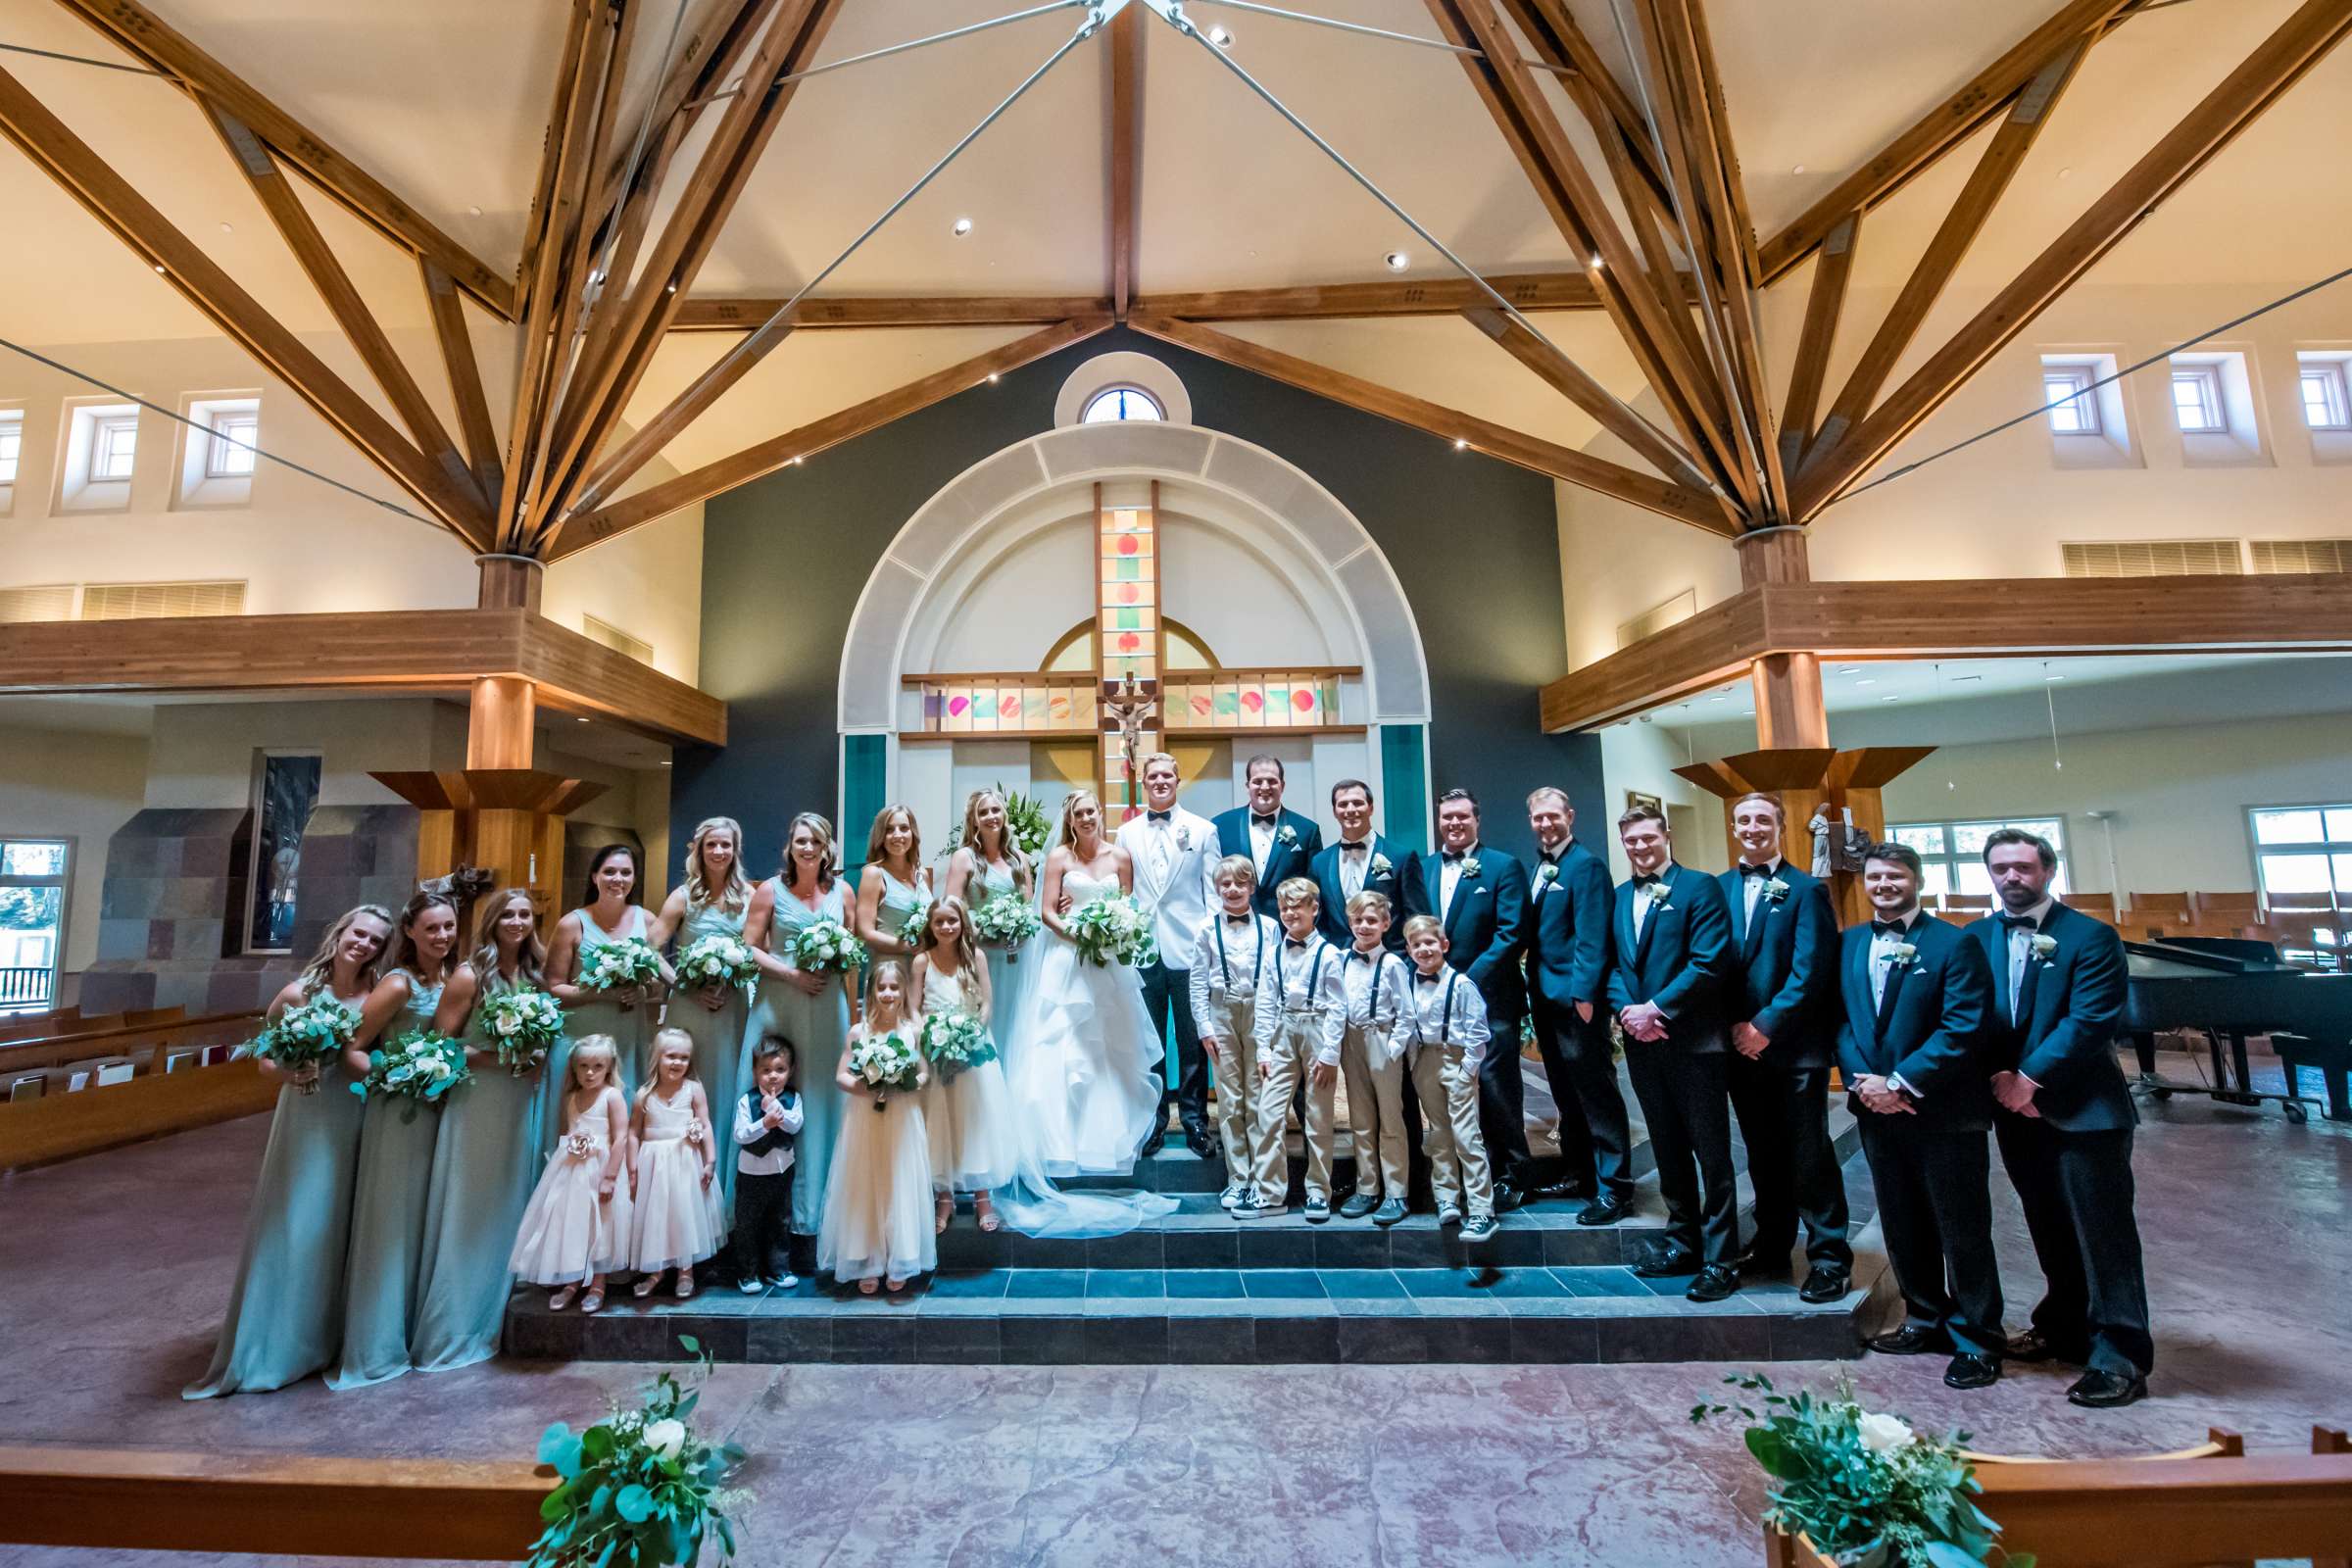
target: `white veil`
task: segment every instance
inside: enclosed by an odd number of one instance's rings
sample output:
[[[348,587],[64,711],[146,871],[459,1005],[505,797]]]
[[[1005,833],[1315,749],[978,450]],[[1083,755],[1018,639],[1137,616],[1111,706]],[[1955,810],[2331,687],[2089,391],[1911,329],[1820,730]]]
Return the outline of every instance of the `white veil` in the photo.
[[[1009,988],[1014,996],[995,999],[993,1010],[998,1022],[996,1043],[1008,1088],[1012,1090],[1017,1160],[1014,1178],[991,1196],[1007,1226],[1032,1237],[1075,1239],[1120,1235],[1177,1210],[1175,1198],[1132,1189],[1064,1191],[1048,1172],[1038,1121],[1021,1098],[1018,1086],[1026,1081],[1022,1052],[1040,1046],[1045,1008],[1038,984],[1047,943],[1060,941],[1048,928],[1024,945],[1012,969],[1020,976]],[[1063,846],[1065,812],[1058,816],[1047,846],[1032,867],[1030,900],[1042,913],[1045,867],[1054,850]]]

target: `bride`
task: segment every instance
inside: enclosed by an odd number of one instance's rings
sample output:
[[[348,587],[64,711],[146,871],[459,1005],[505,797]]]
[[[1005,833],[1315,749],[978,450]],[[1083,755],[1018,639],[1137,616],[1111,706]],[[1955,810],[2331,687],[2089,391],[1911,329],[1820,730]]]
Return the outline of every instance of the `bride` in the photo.
[[[1066,797],[1056,843],[1044,862],[1039,910],[1046,927],[1036,976],[1009,1032],[1014,1047],[1007,1076],[1039,1162],[1049,1177],[1129,1173],[1161,1103],[1152,1066],[1162,1054],[1142,999],[1140,978],[1131,967],[1094,964],[1081,956],[1065,926],[1066,915],[1089,904],[1132,892],[1132,861],[1104,833],[1102,808],[1094,794],[1081,790]]]

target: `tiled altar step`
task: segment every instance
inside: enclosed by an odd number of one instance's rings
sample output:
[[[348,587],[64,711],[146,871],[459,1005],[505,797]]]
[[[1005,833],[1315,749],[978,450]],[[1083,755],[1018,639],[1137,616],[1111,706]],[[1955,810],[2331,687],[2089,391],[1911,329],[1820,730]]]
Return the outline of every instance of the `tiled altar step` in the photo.
[[[810,1283],[756,1298],[710,1290],[688,1302],[636,1303],[624,1295],[597,1317],[548,1313],[538,1293],[518,1298],[508,1318],[508,1353],[552,1359],[657,1360],[684,1355],[679,1337],[690,1335],[722,1360],[760,1363],[1111,1364],[1753,1361],[1853,1357],[1859,1350],[1858,1321],[1871,1299],[1860,1288],[1837,1304],[1806,1305],[1788,1284],[1753,1285],[1722,1303],[1689,1303],[1680,1294],[1688,1281],[1642,1281],[1622,1267],[1564,1266],[1470,1271],[1451,1269],[1001,1269],[940,1273],[895,1298],[838,1294]]]

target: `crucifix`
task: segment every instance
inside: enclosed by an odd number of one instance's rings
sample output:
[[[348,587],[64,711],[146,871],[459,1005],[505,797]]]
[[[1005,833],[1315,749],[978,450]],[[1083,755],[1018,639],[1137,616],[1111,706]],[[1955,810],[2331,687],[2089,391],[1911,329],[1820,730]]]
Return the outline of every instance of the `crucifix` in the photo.
[[[1102,684],[1102,720],[1105,736],[1115,731],[1121,739],[1123,792],[1129,804],[1125,814],[1132,814],[1139,781],[1142,739],[1146,722],[1157,712],[1158,682],[1154,680],[1139,681],[1131,668],[1116,681],[1105,680]]]
[[[1102,485],[1096,485],[1098,535],[1096,660],[1100,742],[1097,771],[1105,822],[1115,827],[1141,808],[1140,758],[1160,746],[1160,677],[1164,656],[1160,608],[1156,527],[1159,485],[1154,481],[1146,507],[1109,507],[1102,504]]]

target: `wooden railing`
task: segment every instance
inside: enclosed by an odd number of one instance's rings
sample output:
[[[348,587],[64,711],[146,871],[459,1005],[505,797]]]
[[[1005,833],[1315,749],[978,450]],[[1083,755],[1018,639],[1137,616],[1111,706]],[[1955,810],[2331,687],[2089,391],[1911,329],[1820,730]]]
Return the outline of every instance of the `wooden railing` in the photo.
[[[0,1447],[0,1543],[101,1549],[518,1562],[542,1529],[539,1506],[556,1483],[552,1472],[523,1463],[233,1455],[54,1447]]]

